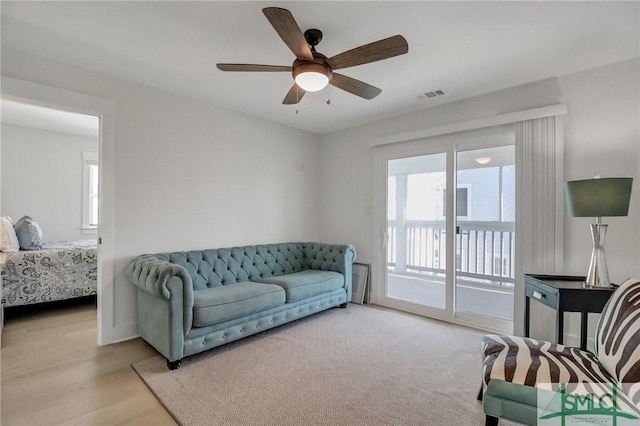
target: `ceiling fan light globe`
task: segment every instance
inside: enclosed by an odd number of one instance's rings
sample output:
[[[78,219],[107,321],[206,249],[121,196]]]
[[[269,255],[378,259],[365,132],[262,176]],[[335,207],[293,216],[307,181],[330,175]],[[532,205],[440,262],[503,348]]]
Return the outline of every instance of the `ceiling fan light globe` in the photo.
[[[293,65],[292,74],[297,86],[298,86],[307,92],[315,92],[320,90],[327,86],[332,77],[331,69],[326,64],[319,62],[312,62],[296,60]],[[319,61],[323,59],[318,55]]]
[[[329,82],[329,79],[327,75],[319,72],[313,71],[308,72],[303,72],[299,74],[295,77],[295,81],[297,85],[303,89],[308,92],[315,92],[321,90],[327,86]]]

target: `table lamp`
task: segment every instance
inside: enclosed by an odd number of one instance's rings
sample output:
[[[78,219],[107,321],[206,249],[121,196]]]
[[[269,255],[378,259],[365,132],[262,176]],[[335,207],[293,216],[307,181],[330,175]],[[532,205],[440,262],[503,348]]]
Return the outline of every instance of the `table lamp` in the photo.
[[[602,224],[602,216],[627,216],[632,186],[633,178],[596,178],[566,182],[565,187],[569,213],[575,217],[595,217],[595,223],[590,225],[593,245],[589,268],[584,287],[610,287],[610,283],[604,249],[604,242],[608,224]]]

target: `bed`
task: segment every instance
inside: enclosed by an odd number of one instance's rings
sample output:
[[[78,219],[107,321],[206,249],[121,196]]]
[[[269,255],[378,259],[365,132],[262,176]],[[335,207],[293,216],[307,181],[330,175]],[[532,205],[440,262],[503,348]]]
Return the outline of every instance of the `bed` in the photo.
[[[44,243],[41,250],[27,251],[20,251],[16,253],[1,253],[3,297],[5,308],[15,306],[28,305],[93,295],[97,294],[97,248],[95,240],[80,240],[49,243]]]

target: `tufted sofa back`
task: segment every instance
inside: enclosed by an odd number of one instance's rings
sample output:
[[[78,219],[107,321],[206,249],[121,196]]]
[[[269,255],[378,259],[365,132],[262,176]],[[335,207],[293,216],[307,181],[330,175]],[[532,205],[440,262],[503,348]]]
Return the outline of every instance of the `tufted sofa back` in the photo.
[[[271,276],[277,276],[297,272],[308,269],[329,270],[339,271],[336,259],[344,253],[344,246],[332,245],[317,243],[283,243],[251,246],[166,253],[154,255],[157,259],[167,261],[184,267],[191,277],[194,290],[198,290]]]

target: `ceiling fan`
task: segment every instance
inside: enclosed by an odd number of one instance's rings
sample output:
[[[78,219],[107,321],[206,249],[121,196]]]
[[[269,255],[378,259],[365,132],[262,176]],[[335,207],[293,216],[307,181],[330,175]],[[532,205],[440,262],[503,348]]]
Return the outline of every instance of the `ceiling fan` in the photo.
[[[290,11],[286,9],[274,7],[263,8],[264,14],[275,30],[296,57],[291,66],[219,63],[216,67],[223,71],[266,72],[291,72],[295,82],[283,100],[282,104],[297,104],[302,98],[306,92],[312,92],[320,90],[329,84],[368,100],[372,99],[381,93],[381,89],[350,77],[334,72],[336,70],[378,61],[407,53],[409,48],[407,42],[400,34],[358,47],[328,58],[324,55],[316,51],[315,47],[322,39],[322,32],[317,29],[309,29],[303,34]]]

